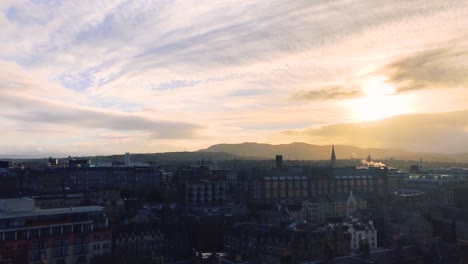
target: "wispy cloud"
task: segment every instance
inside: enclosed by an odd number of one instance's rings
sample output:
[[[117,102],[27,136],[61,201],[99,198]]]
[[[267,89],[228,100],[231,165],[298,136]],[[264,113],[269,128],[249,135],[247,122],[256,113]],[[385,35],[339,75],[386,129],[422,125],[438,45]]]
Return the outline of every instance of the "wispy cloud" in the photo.
[[[293,95],[293,99],[298,100],[314,101],[316,100],[318,101],[327,100],[346,99],[358,97],[362,95],[362,91],[359,89],[349,89],[343,88],[336,86],[324,88],[318,90],[306,91],[298,92]]]

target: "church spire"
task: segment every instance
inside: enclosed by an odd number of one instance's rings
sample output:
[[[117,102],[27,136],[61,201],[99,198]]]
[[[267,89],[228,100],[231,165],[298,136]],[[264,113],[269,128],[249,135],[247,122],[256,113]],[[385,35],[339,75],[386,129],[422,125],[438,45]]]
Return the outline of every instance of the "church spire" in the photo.
[[[336,164],[336,156],[335,152],[334,145],[332,145],[332,149],[331,160],[331,165],[333,168]]]

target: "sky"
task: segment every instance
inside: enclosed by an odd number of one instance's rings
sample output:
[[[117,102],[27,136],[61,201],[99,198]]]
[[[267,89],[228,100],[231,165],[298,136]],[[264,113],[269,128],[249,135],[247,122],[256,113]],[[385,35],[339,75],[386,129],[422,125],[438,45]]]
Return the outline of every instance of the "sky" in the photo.
[[[451,153],[468,152],[468,0],[320,0],[268,1],[264,0],[220,1],[105,1],[40,1],[2,0],[0,4],[0,129],[0,156],[16,155],[37,156],[99,155],[128,152],[137,153],[195,150],[219,143],[261,142],[274,144],[300,142],[322,145],[329,144],[348,144],[364,147],[400,148],[418,151]]]

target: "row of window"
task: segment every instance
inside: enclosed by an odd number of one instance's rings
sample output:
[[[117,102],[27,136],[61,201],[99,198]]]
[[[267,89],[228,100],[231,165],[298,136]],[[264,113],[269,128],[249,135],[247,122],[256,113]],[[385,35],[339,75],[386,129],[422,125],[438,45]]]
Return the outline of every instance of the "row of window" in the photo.
[[[31,243],[31,253],[30,255],[31,261],[37,261],[46,258],[47,254],[48,245],[46,240],[36,240]],[[53,240],[53,244],[52,253],[54,257],[64,257],[69,255],[69,238],[58,238]],[[75,239],[74,255],[80,255],[88,252],[88,236],[77,236]]]

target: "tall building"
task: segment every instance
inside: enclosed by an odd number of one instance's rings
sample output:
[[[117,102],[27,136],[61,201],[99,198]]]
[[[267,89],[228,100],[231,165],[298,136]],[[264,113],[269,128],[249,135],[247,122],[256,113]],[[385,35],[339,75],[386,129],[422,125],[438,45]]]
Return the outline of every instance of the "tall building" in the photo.
[[[130,158],[130,154],[131,153],[127,152],[125,154],[124,164],[125,162],[125,167],[129,167],[131,163]]]
[[[0,200],[0,259],[15,263],[88,263],[92,257],[110,253],[112,241],[112,233],[108,226],[108,222],[102,207],[94,206],[47,209],[39,209],[34,206],[34,199],[14,199]]]

